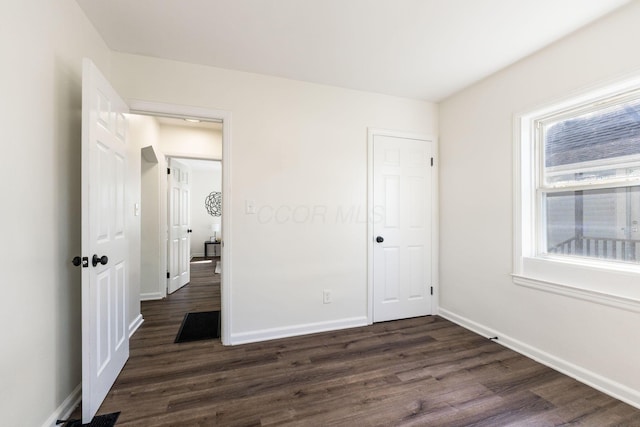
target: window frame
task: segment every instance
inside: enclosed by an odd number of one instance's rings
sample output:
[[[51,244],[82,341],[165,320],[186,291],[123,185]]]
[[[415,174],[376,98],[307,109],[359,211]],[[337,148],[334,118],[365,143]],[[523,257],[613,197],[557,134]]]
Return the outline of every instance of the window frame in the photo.
[[[582,90],[564,98],[514,116],[513,161],[514,204],[513,208],[514,226],[513,281],[518,285],[613,306],[640,313],[640,264],[607,261],[594,258],[574,257],[544,253],[539,250],[544,242],[546,229],[544,210],[544,195],[549,193],[604,188],[617,188],[640,185],[640,177],[599,182],[589,182],[555,185],[544,183],[544,160],[542,142],[542,132],[536,132],[536,127],[545,121],[556,121],[583,113],[600,109],[605,105],[618,103],[636,96],[640,91],[640,74],[629,78]]]

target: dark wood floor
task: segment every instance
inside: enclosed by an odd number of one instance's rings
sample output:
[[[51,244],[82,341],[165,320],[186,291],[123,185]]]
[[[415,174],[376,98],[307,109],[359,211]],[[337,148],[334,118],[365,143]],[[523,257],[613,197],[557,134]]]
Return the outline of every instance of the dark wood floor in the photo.
[[[219,309],[219,276],[213,276],[214,263],[192,264],[192,282],[163,301],[143,302],[142,309],[145,322],[132,338],[130,358],[98,414],[122,411],[117,426],[253,426],[266,425],[321,426],[549,426],[569,425],[599,426],[640,426],[640,411],[439,317],[435,316],[381,323],[372,326],[225,348],[216,340],[177,344],[173,342],[185,312]]]

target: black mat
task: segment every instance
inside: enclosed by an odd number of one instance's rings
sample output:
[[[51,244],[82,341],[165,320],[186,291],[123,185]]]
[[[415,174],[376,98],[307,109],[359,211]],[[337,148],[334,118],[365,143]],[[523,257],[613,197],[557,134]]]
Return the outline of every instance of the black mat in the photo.
[[[174,342],[177,343],[201,340],[219,338],[220,336],[220,311],[211,311],[207,312],[198,312],[185,314],[182,324]]]
[[[115,424],[121,412],[116,412],[108,414],[95,416],[90,423],[86,424],[82,424],[82,420],[70,420],[63,426],[68,427],[82,427],[80,426],[89,427],[113,427]]]

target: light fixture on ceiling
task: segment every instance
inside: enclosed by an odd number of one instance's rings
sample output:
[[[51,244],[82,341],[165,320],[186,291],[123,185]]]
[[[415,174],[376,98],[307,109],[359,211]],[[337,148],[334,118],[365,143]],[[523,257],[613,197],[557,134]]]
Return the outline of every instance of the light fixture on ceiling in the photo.
[[[185,118],[184,120],[188,122],[195,123],[199,123],[202,121],[198,119]]]

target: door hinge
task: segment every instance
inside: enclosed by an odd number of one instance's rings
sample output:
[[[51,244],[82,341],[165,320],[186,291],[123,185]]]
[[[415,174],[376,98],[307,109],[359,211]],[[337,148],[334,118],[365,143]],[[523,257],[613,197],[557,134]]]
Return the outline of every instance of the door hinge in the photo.
[[[169,279],[170,279],[170,272],[167,272],[166,278]]]
[[[430,289],[430,294],[433,295],[434,291],[433,286],[431,286]]]
[[[434,165],[434,159],[432,156],[430,161],[432,168]]]
[[[170,168],[167,168],[167,173],[169,176],[170,172]]]

